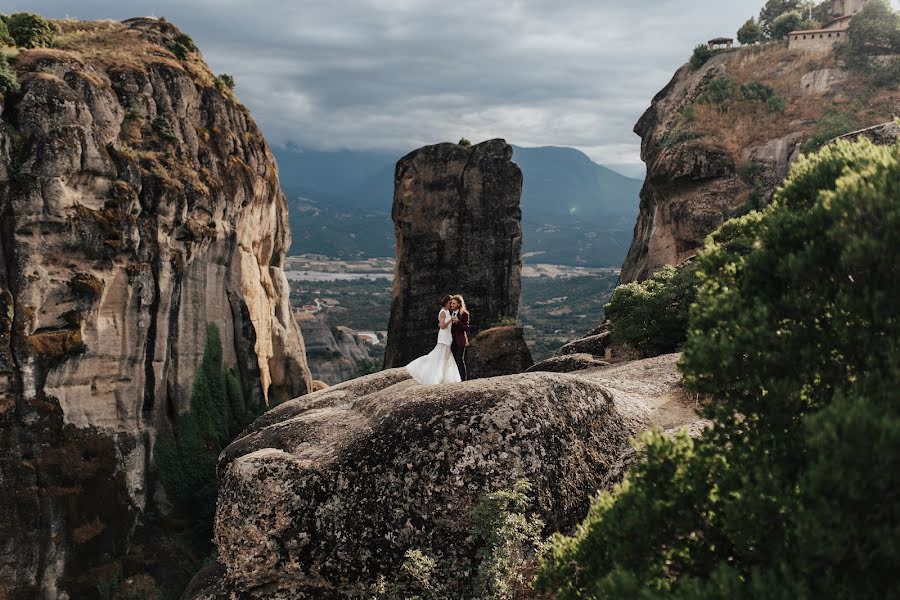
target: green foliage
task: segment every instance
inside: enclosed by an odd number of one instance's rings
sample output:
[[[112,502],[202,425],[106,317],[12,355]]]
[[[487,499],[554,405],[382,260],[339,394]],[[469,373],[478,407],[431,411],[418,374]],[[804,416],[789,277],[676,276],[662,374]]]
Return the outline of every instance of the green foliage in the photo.
[[[686,339],[688,310],[695,297],[694,266],[692,262],[679,267],[665,266],[646,281],[624,284],[616,288],[609,303],[604,308],[604,314],[611,322],[611,343],[618,345],[629,345],[645,358],[676,351]]]
[[[194,535],[198,544],[209,544],[217,492],[216,463],[220,450],[257,416],[257,411],[249,405],[243,393],[239,373],[235,368],[227,368],[223,365],[221,338],[217,327],[211,323],[207,325],[204,352],[193,382],[190,410],[176,417],[174,432],[164,431],[160,433],[154,450],[162,484],[173,503],[182,513],[188,516],[195,527]]]
[[[157,134],[160,138],[168,142],[177,142],[178,138],[175,132],[172,124],[166,116],[157,116],[151,123],[151,127]]]
[[[167,48],[180,60],[187,60],[191,52],[198,51],[191,37],[182,33],[171,42],[167,44]]]
[[[667,149],[681,144],[685,142],[703,137],[703,134],[687,129],[676,129],[665,134],[660,141],[659,146],[663,149]],[[693,107],[691,106],[690,114],[693,115]]]
[[[526,512],[529,504],[532,487],[528,481],[520,480],[511,489],[490,493],[483,497],[472,513],[472,534],[482,542],[476,557],[478,564],[475,589],[477,597],[498,600],[513,600],[517,590],[529,589],[531,583],[526,574],[526,565],[541,553],[544,543],[540,535],[545,525],[540,519],[528,516]]]
[[[223,73],[216,77],[215,82],[216,88],[221,92],[228,90],[233,90],[235,86],[235,82],[234,77],[228,74]]]
[[[886,0],[870,0],[851,21],[847,33],[847,42],[840,52],[851,68],[872,75],[872,82],[879,87],[897,87],[900,83],[900,58],[888,58],[892,55],[900,54],[900,12],[894,11]]]
[[[39,15],[31,13],[15,13],[8,17],[6,23],[9,36],[13,38],[17,46],[27,48],[34,48],[51,46],[58,31],[57,25],[51,21]]]
[[[460,138],[458,145],[466,147],[471,146],[471,141],[465,138]]]
[[[767,0],[759,15],[759,23],[766,35],[770,37],[776,37],[773,32],[773,26],[775,21],[784,14],[793,11],[797,11],[801,6],[801,0]]]
[[[737,39],[742,44],[753,44],[765,40],[765,34],[762,28],[755,18],[750,18],[741,26],[737,32]]]
[[[690,123],[694,121],[696,114],[696,108],[694,104],[688,104],[683,108],[681,115],[685,122]]]
[[[763,163],[751,160],[741,165],[738,169],[738,173],[742,181],[751,188],[750,196],[746,205],[741,208],[736,216],[743,215],[750,211],[762,209],[765,205],[765,191],[762,177],[766,167]]]
[[[732,102],[739,97],[739,87],[736,82],[729,78],[725,77],[720,77],[710,81],[705,87],[703,92],[698,99],[698,103],[714,105],[719,112],[727,112]]]
[[[16,73],[10,66],[6,55],[2,52],[0,52],[0,91],[4,96],[9,94],[18,92],[20,89]]]
[[[712,50],[705,44],[698,44],[694,49],[689,62],[693,70],[697,70],[705,64],[713,54]]]
[[[860,125],[856,118],[852,113],[843,111],[831,111],[817,122],[813,135],[805,147],[805,151],[809,152],[814,151],[820,148],[827,142],[841,135],[855,131],[859,129]]]
[[[380,359],[372,357],[370,358],[362,359],[357,361],[357,366],[360,376],[364,376],[382,371],[383,359]]]
[[[900,546],[896,545],[900,521],[900,310],[900,280],[897,276],[900,242],[900,146],[880,147],[864,141],[829,145],[815,156],[801,158],[769,208],[726,223],[711,237],[697,261],[699,287],[681,364],[686,386],[708,398],[703,410],[715,425],[693,441],[685,433],[670,439],[657,433],[645,435],[643,455],[614,494],[603,494],[595,501],[586,520],[571,537],[557,536],[538,580],[542,587],[555,590],[561,600],[580,598],[883,598],[900,596]]]
[[[812,27],[807,27],[802,14],[798,11],[789,11],[780,15],[771,23],[770,30],[771,37],[775,39],[783,39],[787,37],[790,32],[802,29],[807,29]]]
[[[8,28],[5,15],[0,20],[0,45],[15,46],[15,41],[9,34]]]

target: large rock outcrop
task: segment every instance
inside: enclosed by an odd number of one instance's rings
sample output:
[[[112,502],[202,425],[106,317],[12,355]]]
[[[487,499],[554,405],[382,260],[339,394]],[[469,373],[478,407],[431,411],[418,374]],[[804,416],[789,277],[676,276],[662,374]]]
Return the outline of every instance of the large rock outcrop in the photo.
[[[485,378],[520,373],[525,371],[534,364],[533,358],[525,340],[523,328],[511,325],[507,325],[484,330],[472,339],[466,353],[466,362],[468,378],[473,379]]]
[[[494,139],[469,147],[446,143],[423,147],[405,156],[397,163],[392,217],[395,224],[397,252],[392,304],[384,367],[398,367],[431,350],[435,346],[440,298],[445,294],[462,293],[472,316],[472,334],[500,317],[517,317],[521,290],[521,212],[519,204],[522,188],[522,172],[511,159],[513,150],[504,140]]]
[[[393,369],[336,386],[284,404],[264,415],[221,454],[220,485],[215,534],[219,560],[225,569],[224,589],[255,592],[264,597],[346,598],[364,594],[380,575],[395,579],[408,549],[420,549],[439,559],[441,572],[458,574],[454,597],[472,597],[470,586],[477,543],[470,534],[471,511],[485,493],[510,487],[521,478],[534,484],[535,510],[546,522],[549,532],[569,527],[584,515],[591,495],[608,468],[628,446],[628,438],[649,425],[646,409],[638,402],[618,401],[602,386],[584,378],[555,374],[532,374],[437,386],[417,386],[402,369]]]
[[[193,377],[202,354],[207,323],[216,323],[222,335],[224,363],[239,366],[246,395],[258,404],[296,397],[311,387],[302,338],[290,310],[282,262],[290,241],[286,204],[271,151],[247,111],[210,71],[187,37],[165,21],[134,19],[123,23],[63,21],[56,49],[21,50],[13,62],[22,90],[2,98],[0,133],[0,479],[0,597],[90,597],[97,592],[91,574],[127,551],[138,520],[156,492],[152,450],[157,431],[187,409]]]
[[[634,128],[641,139],[641,156],[648,168],[632,242],[620,276],[623,283],[645,279],[664,265],[677,265],[695,254],[709,234],[727,219],[750,208],[764,205],[789,172],[790,165],[807,147],[808,142],[839,133],[841,127],[864,126],[884,122],[900,108],[895,90],[874,88],[864,75],[844,69],[836,56],[811,56],[789,52],[782,44],[773,43],[716,54],[697,71],[685,64],[656,96]]]
[[[383,575],[391,591],[403,596],[401,567],[406,550],[419,549],[438,560],[434,583],[450,584],[445,597],[473,598],[471,585],[476,569],[479,540],[471,535],[472,509],[487,492],[509,488],[517,479],[527,479],[534,485],[532,511],[544,519],[548,532],[569,528],[583,518],[591,496],[631,448],[627,439],[645,428],[689,425],[698,419],[681,388],[674,355],[570,374],[532,373],[438,386],[418,386],[399,368],[357,379],[286,403],[263,415],[220,455],[220,489],[215,533],[218,562],[197,576],[184,597],[192,600],[234,597],[279,599],[372,597],[371,586]]]

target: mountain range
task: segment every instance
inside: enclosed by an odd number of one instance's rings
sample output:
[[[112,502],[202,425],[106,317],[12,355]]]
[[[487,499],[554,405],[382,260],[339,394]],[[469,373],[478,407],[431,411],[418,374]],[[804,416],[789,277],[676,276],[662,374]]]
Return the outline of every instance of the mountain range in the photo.
[[[514,160],[523,171],[522,222],[526,261],[589,266],[620,266],[629,246],[638,209],[641,181],[627,177],[594,162],[578,149],[562,147],[541,147],[529,148],[514,146]],[[293,240],[291,253],[314,253],[343,258],[366,258],[394,255],[394,234],[390,214],[393,192],[394,167],[400,156],[396,153],[380,151],[317,151],[288,146],[275,149],[282,186],[289,200]]]

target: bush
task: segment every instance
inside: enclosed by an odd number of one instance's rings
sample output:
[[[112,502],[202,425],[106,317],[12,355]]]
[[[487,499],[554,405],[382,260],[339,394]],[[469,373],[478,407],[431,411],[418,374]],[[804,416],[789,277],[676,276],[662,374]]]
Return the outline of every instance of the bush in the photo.
[[[471,146],[471,141],[465,138],[460,138],[458,145],[466,147]]]
[[[809,28],[805,22],[802,14],[798,11],[790,11],[780,15],[772,22],[770,30],[772,38],[777,39],[785,39],[789,33],[796,30]]]
[[[152,120],[151,127],[157,134],[160,138],[168,142],[177,142],[178,138],[175,132],[172,124],[166,116],[158,116]]]
[[[766,35],[770,37],[777,38],[772,31],[773,25],[776,20],[785,13],[793,11],[798,11],[801,7],[801,0],[767,0],[759,15],[759,23]]]
[[[721,77],[712,80],[706,85],[702,94],[698,99],[698,102],[715,106],[720,112],[727,112],[731,103],[739,97],[739,89],[737,83],[730,79],[725,77]]]
[[[839,136],[858,130],[860,126],[854,114],[842,111],[832,111],[827,114],[817,123],[811,139],[807,143],[804,149],[808,152],[817,150],[829,141]]]
[[[27,48],[34,48],[51,46],[58,31],[57,25],[51,21],[39,15],[30,13],[16,13],[9,16],[6,24],[9,35],[14,39],[16,46]]]
[[[5,95],[18,92],[20,88],[15,71],[10,67],[6,55],[2,52],[0,52],[0,94]]]
[[[6,19],[4,15],[4,18],[0,18],[0,45],[15,46],[15,41],[9,34],[8,27],[6,23]]]
[[[235,86],[235,81],[232,75],[222,73],[216,77],[215,84],[217,89],[221,92],[225,90],[233,90]]]
[[[900,596],[900,547],[896,543],[900,522],[900,326],[900,280],[896,273],[900,244],[900,146],[878,147],[865,140],[854,143],[837,142],[815,156],[800,158],[770,208],[727,223],[712,236],[697,262],[699,286],[681,366],[688,388],[707,397],[703,411],[715,424],[694,441],[684,433],[672,440],[653,432],[645,436],[643,455],[614,494],[601,494],[573,537],[557,536],[539,579],[541,587],[557,590],[559,599],[594,597],[689,598],[883,598]]]
[[[753,44],[765,40],[765,34],[762,28],[754,18],[751,18],[744,23],[737,32],[737,38],[740,43],[745,45],[749,44]]]
[[[679,267],[666,266],[645,281],[620,285],[614,291],[610,301],[604,308],[604,315],[612,322],[610,342],[616,345],[628,345],[645,357],[654,356],[676,351],[686,340],[688,310],[696,294],[694,280],[695,268],[692,262]]]
[[[698,44],[694,49],[689,62],[693,70],[697,70],[705,64],[711,57],[713,53],[706,44]]]
[[[182,33],[173,41],[167,44],[167,48],[180,60],[187,60],[190,53],[195,52],[197,49],[191,37]]]
[[[665,134],[661,139],[659,145],[661,149],[666,149],[677,146],[685,142],[703,137],[702,133],[696,132],[689,129],[676,129]],[[691,112],[690,110],[691,119],[693,119],[693,107],[691,104]]]

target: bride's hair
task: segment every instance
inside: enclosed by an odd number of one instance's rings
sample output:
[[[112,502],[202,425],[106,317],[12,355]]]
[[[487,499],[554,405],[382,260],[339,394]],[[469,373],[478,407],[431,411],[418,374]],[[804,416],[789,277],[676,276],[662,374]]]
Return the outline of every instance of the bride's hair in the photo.
[[[441,303],[441,308],[445,308],[450,301],[453,297],[454,296],[446,295],[442,298]]]
[[[464,314],[468,314],[468,312],[464,299],[462,295],[457,294],[451,297],[458,301],[460,305],[459,311]]]

